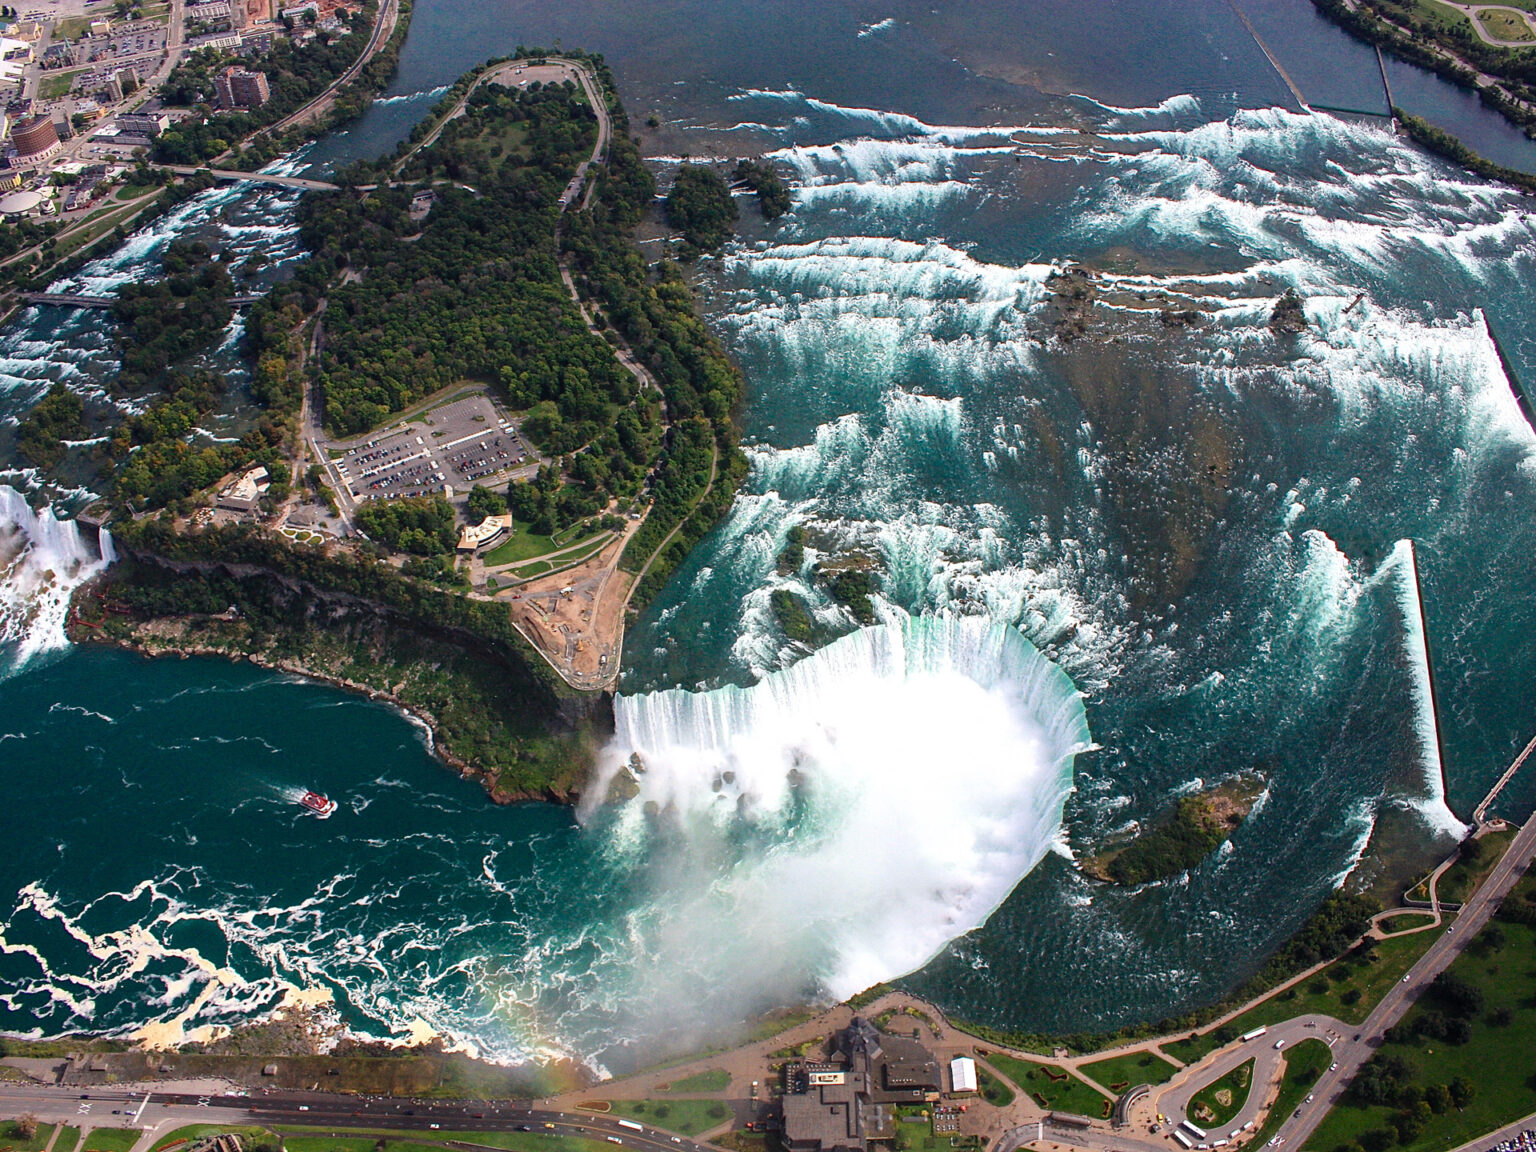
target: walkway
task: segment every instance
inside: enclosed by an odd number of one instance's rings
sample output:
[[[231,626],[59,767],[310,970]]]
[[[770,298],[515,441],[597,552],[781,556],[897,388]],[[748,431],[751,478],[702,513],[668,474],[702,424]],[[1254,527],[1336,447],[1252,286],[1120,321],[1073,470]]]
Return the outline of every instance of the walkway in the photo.
[[[153,165],[158,168],[183,176],[192,176],[207,170],[218,180],[262,183],[308,190],[337,191],[342,187],[334,183],[301,177],[224,169],[211,169],[177,165]]]

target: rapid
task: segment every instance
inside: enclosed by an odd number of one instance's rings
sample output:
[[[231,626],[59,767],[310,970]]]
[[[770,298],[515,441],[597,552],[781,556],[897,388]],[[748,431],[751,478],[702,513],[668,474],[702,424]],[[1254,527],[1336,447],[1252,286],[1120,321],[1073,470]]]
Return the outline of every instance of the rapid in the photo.
[[[628,634],[615,733],[580,810],[497,808],[437,767],[419,730],[385,708],[257,669],[60,647],[69,591],[111,559],[5,490],[1,771],[19,819],[17,850],[0,869],[0,1031],[204,1037],[304,996],[357,1033],[401,1041],[433,1034],[499,1061],[576,1057],[598,1073],[721,1035],[751,1013],[896,980],[963,1016],[999,1026],[1073,1030],[1167,1015],[1212,999],[1246,975],[1346,876],[1448,846],[1474,802],[1525,739],[1536,656],[1517,642],[1536,622],[1525,582],[1536,540],[1536,442],[1489,337],[1495,329],[1529,377],[1536,242],[1523,198],[1420,153],[1379,123],[1287,111],[1263,60],[1229,28],[1210,84],[1196,88],[1175,66],[1137,91],[1048,96],[949,67],[916,81],[914,15],[894,7],[834,30],[861,64],[849,71],[804,35],[768,64],[710,23],[696,36],[734,71],[681,93],[648,52],[651,30],[607,30],[633,119],[652,106],[667,115],[651,150],[767,151],[795,180],[793,212],[767,228],[743,199],[744,236],[698,273],[708,320],[748,371],[750,479],[732,509]],[[1128,892],[1087,881],[1073,858],[1156,817],[1178,796],[1240,772],[1263,777],[1264,795],[1229,846],[1182,877]],[[76,280],[94,290],[149,272],[166,237],[197,234],[275,253],[271,276],[295,253],[290,194],[219,189],[195,199]],[[30,311],[0,336],[5,412],[18,413],[57,378],[89,395],[111,369],[110,340],[84,318]],[[361,123],[317,145],[304,163],[386,148],[458,70],[453,5],[425,6],[398,84]],[[823,562],[877,571],[876,624],[857,628],[816,574]],[[1061,337],[1063,272],[1090,264],[1096,300],[1081,337]],[[772,604],[784,592],[799,596],[828,642],[814,650],[783,635]],[[1289,286],[1305,299],[1306,331],[1279,337],[1266,326],[1275,297]],[[307,818],[289,796],[311,786],[342,802],[331,821]],[[524,4],[528,42],[570,30]],[[779,565],[792,527],[806,532],[800,567]],[[1528,813],[1536,787],[1517,781],[1500,803]],[[236,403],[207,434],[229,435],[247,414]],[[710,20],[769,19],[726,4]],[[20,469],[2,476],[19,493],[38,481]]]

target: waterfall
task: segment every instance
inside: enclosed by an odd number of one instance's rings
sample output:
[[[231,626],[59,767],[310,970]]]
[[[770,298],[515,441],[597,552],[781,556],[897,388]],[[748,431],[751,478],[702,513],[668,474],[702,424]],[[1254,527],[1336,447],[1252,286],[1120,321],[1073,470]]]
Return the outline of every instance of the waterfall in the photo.
[[[839,998],[918,968],[955,938],[979,926],[1059,839],[1063,806],[1073,786],[1073,756],[1090,745],[1082,700],[1069,678],[1013,628],[978,617],[929,616],[862,629],[747,688],[729,686],[706,692],[670,690],[618,699],[617,732],[589,793],[588,820],[631,755],[639,755],[638,793],[621,804],[609,827],[615,849],[654,861],[660,851],[687,862],[695,881],[666,917],[675,927],[704,924],[729,945],[703,968],[736,972],[769,969],[810,973],[819,991]]]
[[[1434,832],[1459,839],[1467,833],[1467,827],[1453,814],[1446,801],[1438,719],[1414,545],[1410,539],[1398,540],[1389,561],[1397,577],[1395,584],[1398,604],[1404,619],[1404,643],[1412,677],[1412,701],[1415,725],[1419,738],[1424,778],[1424,795],[1408,800]]]
[[[20,492],[0,484],[0,648],[9,660],[2,676],[17,671],[37,654],[67,646],[64,628],[72,592],[116,559],[109,531],[101,529],[99,551],[83,538],[75,520],[59,520],[50,506],[34,511]]]

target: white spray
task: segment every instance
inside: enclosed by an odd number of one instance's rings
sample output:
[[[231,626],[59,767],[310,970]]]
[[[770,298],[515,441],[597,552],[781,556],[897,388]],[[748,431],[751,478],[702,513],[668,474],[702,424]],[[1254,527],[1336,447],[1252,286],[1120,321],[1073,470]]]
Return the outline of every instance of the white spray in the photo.
[[[633,752],[643,761],[638,794],[624,804],[613,833],[618,851],[651,852],[673,832],[692,876],[660,924],[651,922],[657,981],[673,982],[667,939],[688,940],[686,966],[700,976],[741,981],[748,996],[792,975],[811,973],[820,991],[839,998],[920,967],[955,937],[978,927],[1059,839],[1063,805],[1073,785],[1073,757],[1090,744],[1082,701],[1071,681],[1013,628],[975,617],[934,616],[862,629],[746,689],[730,686],[707,692],[671,690],[617,700],[617,733],[589,796],[599,800]]]
[[[50,507],[34,511],[20,492],[0,484],[0,644],[11,651],[7,673],[17,670],[38,653],[67,646],[64,628],[72,592],[116,559],[109,531],[101,529],[99,554],[82,536],[75,520],[59,520]]]

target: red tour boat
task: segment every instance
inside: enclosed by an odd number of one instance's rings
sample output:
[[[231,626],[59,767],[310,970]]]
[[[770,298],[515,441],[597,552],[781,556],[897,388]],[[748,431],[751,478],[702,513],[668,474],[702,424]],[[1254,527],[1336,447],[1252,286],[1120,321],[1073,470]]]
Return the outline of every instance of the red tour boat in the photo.
[[[327,818],[335,812],[338,806],[337,802],[313,791],[306,791],[300,799],[299,803],[315,813],[321,818]]]

